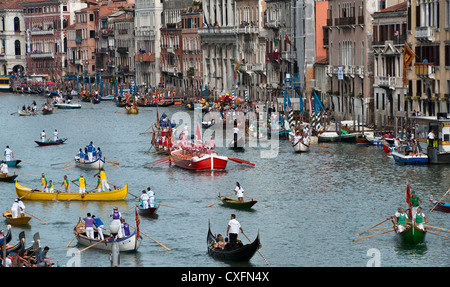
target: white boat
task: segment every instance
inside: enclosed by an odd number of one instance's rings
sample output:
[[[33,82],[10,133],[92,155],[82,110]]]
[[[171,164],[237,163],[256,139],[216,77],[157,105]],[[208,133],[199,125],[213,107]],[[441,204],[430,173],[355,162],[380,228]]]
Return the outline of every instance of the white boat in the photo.
[[[113,95],[108,95],[106,96],[100,97],[99,95],[98,99],[101,101],[111,101],[115,98],[114,97]]]
[[[105,161],[103,157],[91,162],[87,161],[83,161],[83,162],[78,159],[75,162],[77,167],[84,169],[93,170],[99,170],[104,167]]]
[[[294,151],[297,152],[308,152],[310,148],[309,149],[309,145],[304,144],[301,140],[294,145]]]
[[[37,115],[38,113],[39,112],[35,112],[25,111],[21,109],[18,109],[18,114],[21,116],[26,116]]]
[[[318,136],[318,142],[336,142],[340,140],[340,138],[337,132],[333,131],[326,131],[322,133]]]
[[[80,104],[70,103],[60,103],[53,105],[57,108],[62,109],[80,109],[81,107],[81,105]]]

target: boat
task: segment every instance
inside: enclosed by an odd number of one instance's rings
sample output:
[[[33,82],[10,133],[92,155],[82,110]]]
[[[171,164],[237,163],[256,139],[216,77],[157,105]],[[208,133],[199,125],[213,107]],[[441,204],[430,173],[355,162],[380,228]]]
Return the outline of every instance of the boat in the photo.
[[[34,112],[22,110],[23,109],[18,109],[18,114],[21,116],[28,116],[37,115],[38,113],[39,112]]]
[[[11,211],[7,211],[3,213],[3,216],[8,223],[14,226],[27,225],[31,218],[30,216],[19,216],[16,218],[12,218],[12,216]]]
[[[8,174],[4,175],[5,174],[0,174],[0,181],[5,182],[14,182],[18,175],[12,175]]]
[[[87,161],[82,162],[78,158],[75,162],[76,166],[83,169],[94,170],[99,170],[103,168],[105,163],[105,161],[103,157],[101,158],[99,158],[91,162]]]
[[[208,254],[214,258],[219,260],[226,261],[242,262],[249,261],[259,249],[260,245],[259,232],[256,238],[252,243],[248,244],[242,246],[232,250],[228,250],[214,247],[215,238],[209,226],[207,237],[207,246]]]
[[[415,224],[411,224],[407,225],[405,230],[401,232],[398,232],[398,231],[394,225],[394,228],[401,241],[406,244],[416,244],[423,243],[425,240],[426,235],[427,231],[419,228],[417,228]]]
[[[22,230],[19,234],[19,242],[16,244],[12,246],[7,246],[6,248],[6,252],[7,254],[13,252],[22,252],[25,247],[25,232],[23,231]]]
[[[8,230],[6,234],[3,238],[0,239],[0,245],[4,245],[3,244],[6,238],[6,244],[7,244],[11,241],[12,237],[11,230],[11,225],[8,224],[7,227]]]
[[[9,167],[15,167],[23,160],[14,159],[16,160],[5,161],[5,162],[8,166]]]
[[[92,103],[95,104],[99,104],[101,100],[99,98],[93,97],[91,100]]]
[[[434,200],[431,194],[429,201],[433,204],[432,205],[437,207],[434,208],[440,211],[446,212],[450,212],[450,203],[448,203],[440,201]]]
[[[301,139],[297,142],[297,143],[293,145],[293,147],[295,152],[308,152],[310,148],[310,146],[306,144],[303,143]]]
[[[47,114],[52,114],[54,110],[54,109],[52,105],[45,105],[42,110],[42,112],[44,115]]]
[[[132,107],[126,110],[127,114],[137,114],[139,113],[139,109],[136,107]]]
[[[200,171],[219,170],[224,170],[226,167],[228,161],[228,157],[219,155],[215,153],[208,153],[198,156],[193,155],[182,150],[176,150],[171,152],[172,162],[177,166],[185,169],[192,170]]]
[[[142,202],[138,205],[138,209],[139,215],[146,216],[148,216],[155,215],[158,208],[157,205],[154,205],[154,207],[150,207],[150,203],[148,208],[143,208],[143,206]]]
[[[57,139],[56,141],[52,140],[48,140],[43,142],[41,141],[36,141],[34,142],[40,146],[45,146],[56,145],[60,145],[64,143],[67,139],[68,138],[64,138],[62,139]]]
[[[395,161],[396,162],[402,164],[410,164],[414,165],[415,164],[419,165],[424,164],[428,164],[428,157],[427,155],[422,153],[413,147],[409,146],[401,146],[399,147],[394,149],[391,153]],[[414,152],[416,151],[417,153]]]
[[[79,244],[86,246],[91,246],[98,249],[111,251],[114,241],[113,236],[107,231],[103,230],[103,233],[106,240],[101,242],[97,239],[91,238],[87,238],[85,230],[85,226],[80,217],[77,224],[74,228],[73,231]],[[137,235],[136,232],[134,232],[128,236],[121,238],[116,239],[115,242],[117,242],[120,252],[132,252],[137,251],[142,241],[142,237]],[[98,236],[96,231],[94,228],[94,236]]]
[[[90,192],[81,194],[78,192],[68,192],[70,193],[63,192],[55,193],[47,192],[43,192],[39,190],[33,190],[30,188],[25,187],[21,185],[16,180],[15,187],[16,195],[24,200],[41,201],[50,201],[54,200],[61,201],[71,200],[78,201],[113,201],[124,200],[128,192],[128,187],[126,183],[123,188],[119,188],[111,191],[99,192]]]
[[[393,150],[393,146],[392,148],[391,145],[387,142],[384,140],[382,142],[383,151],[387,154],[391,154]]]
[[[80,109],[81,107],[81,105],[80,104],[70,103],[59,103],[54,105],[56,106],[54,107],[61,109]]]
[[[114,96],[112,95],[108,95],[106,96],[101,96],[97,98],[101,101],[110,101],[114,100]]]
[[[361,135],[356,137],[356,141],[357,145],[370,145],[372,144],[368,138],[364,135]]]
[[[248,201],[242,200],[244,201],[239,201],[238,199],[234,199],[229,197],[226,197],[222,199],[222,204],[223,206],[237,209],[249,209],[254,205],[258,202],[254,200]]]
[[[320,134],[319,134],[318,138],[318,142],[336,142],[340,141],[340,137],[337,132],[333,131],[326,131]]]

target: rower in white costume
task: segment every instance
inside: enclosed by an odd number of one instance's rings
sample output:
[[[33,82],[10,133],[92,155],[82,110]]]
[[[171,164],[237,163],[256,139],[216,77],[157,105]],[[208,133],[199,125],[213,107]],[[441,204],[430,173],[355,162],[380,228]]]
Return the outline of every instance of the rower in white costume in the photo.
[[[10,150],[9,146],[6,146],[6,148],[4,152],[4,153],[6,160],[6,161],[10,161],[13,160],[13,153],[11,149]]]
[[[150,198],[148,194],[147,194],[145,190],[144,191],[143,189],[142,194],[140,197],[140,201],[142,202],[142,206],[145,210],[146,209],[148,208],[149,198]]]
[[[243,199],[244,189],[240,186],[239,182],[236,182],[236,188],[234,190],[237,195],[239,201],[243,201]]]
[[[45,130],[43,130],[40,135],[42,143],[43,141],[44,143],[46,139],[46,135]]]
[[[57,130],[55,128],[55,131],[53,133],[54,137],[54,141],[57,141],[58,139],[58,135],[59,135]]]

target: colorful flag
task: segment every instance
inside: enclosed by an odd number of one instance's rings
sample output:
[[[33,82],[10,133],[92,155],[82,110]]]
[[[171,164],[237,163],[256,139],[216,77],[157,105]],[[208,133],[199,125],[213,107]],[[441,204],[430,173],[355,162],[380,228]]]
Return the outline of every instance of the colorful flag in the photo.
[[[201,142],[202,142],[202,137],[200,124],[200,120],[198,121],[197,122],[197,126],[195,134],[195,140]]]
[[[136,207],[135,208],[135,213],[136,229],[136,235],[138,239],[139,237],[139,227],[140,221]]]
[[[403,86],[404,88],[407,84],[407,80],[406,73],[407,68],[412,62],[416,55],[415,54],[411,49],[407,43],[405,41],[404,48],[404,54],[403,73]]]
[[[292,46],[292,44],[290,40],[287,35],[286,33],[285,38],[285,42]]]
[[[408,215],[410,219],[412,215],[412,203],[410,201],[411,193],[408,182],[407,184],[406,195],[406,203],[407,203],[409,207],[409,210]]]
[[[273,41],[276,48],[278,46],[278,42],[275,37],[275,36],[274,34]]]
[[[205,25],[209,28],[209,26],[208,22],[206,18],[206,16],[207,15],[203,14],[203,20]]]
[[[234,75],[234,79],[237,79],[237,71],[239,70],[240,66],[240,65],[237,59],[235,59],[235,64]]]

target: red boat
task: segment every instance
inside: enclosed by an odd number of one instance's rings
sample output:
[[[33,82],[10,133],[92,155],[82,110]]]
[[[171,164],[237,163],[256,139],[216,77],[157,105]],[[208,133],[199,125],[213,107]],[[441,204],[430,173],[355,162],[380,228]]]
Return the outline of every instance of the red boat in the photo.
[[[384,152],[387,154],[391,154],[392,150],[389,144],[385,141],[382,142]]]
[[[436,200],[435,201],[432,197],[428,200],[434,205],[432,206],[437,206],[434,208],[440,211],[446,212],[450,212],[450,204],[445,202],[440,202]]]
[[[227,167],[228,157],[224,156],[217,155],[216,153],[207,153],[200,156],[202,157],[195,156],[182,150],[177,150],[171,152],[172,161],[175,165],[185,169],[202,171],[217,170],[223,170]]]

